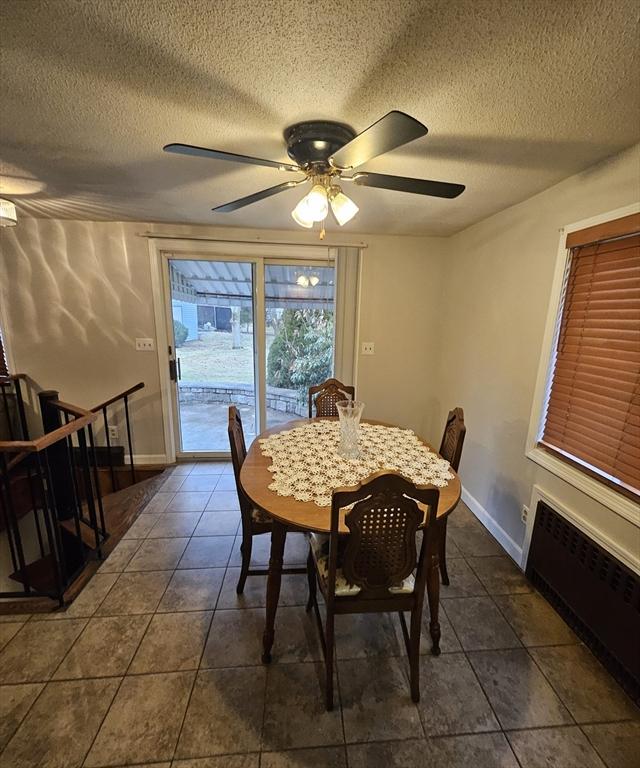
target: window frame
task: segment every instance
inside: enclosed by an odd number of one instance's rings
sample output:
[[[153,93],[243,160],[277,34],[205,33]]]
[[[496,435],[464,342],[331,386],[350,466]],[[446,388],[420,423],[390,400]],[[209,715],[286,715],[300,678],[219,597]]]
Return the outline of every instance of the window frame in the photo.
[[[538,445],[544,428],[544,419],[553,373],[553,357],[560,327],[565,286],[572,253],[566,246],[567,234],[640,212],[640,202],[566,225],[559,232],[559,241],[551,292],[533,399],[525,453],[526,457],[640,528],[640,505],[622,492],[606,484],[606,479],[596,479],[587,466],[583,468],[577,463],[562,459]]]

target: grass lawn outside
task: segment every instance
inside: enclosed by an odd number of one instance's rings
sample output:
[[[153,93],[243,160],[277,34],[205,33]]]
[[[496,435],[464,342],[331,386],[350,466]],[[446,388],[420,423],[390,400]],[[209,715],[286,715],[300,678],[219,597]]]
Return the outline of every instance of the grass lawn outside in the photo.
[[[199,340],[186,342],[176,350],[181,363],[181,380],[187,382],[200,382],[204,383],[227,382],[250,384],[254,382],[253,359],[253,337],[251,332],[241,333],[242,349],[232,349],[232,333],[217,331],[199,331]],[[273,340],[273,332],[267,335],[267,352]]]

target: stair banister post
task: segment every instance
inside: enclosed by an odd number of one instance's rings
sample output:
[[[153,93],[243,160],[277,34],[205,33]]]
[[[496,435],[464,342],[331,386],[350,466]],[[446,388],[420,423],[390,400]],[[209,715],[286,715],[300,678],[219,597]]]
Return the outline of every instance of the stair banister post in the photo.
[[[64,441],[59,441],[45,449],[51,473],[52,489],[58,520],[64,520],[71,519],[74,515],[75,500],[73,490],[73,480]],[[61,427],[62,423],[61,413],[51,402],[59,399],[59,392],[52,390],[46,390],[38,393],[44,433],[47,434]]]

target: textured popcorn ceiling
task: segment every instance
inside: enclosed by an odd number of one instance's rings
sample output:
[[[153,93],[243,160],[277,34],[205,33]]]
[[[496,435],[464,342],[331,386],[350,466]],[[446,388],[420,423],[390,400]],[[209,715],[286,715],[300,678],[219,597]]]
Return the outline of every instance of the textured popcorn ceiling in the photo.
[[[38,216],[98,219],[164,220],[276,228],[296,228],[289,214],[305,188],[294,189],[231,214],[212,214],[209,208],[291,178],[275,170],[164,154],[162,145],[176,141],[276,159],[287,158],[281,132],[291,122],[312,118],[341,120],[361,130],[391,109],[405,110],[429,126],[429,136],[368,163],[365,170],[465,183],[468,191],[453,201],[350,186],[349,191],[362,210],[345,231],[414,234],[449,234],[536,193],[640,140],[638,4],[633,0],[99,0],[1,0],[0,11],[2,62],[0,127],[3,195],[13,198],[25,212]]]

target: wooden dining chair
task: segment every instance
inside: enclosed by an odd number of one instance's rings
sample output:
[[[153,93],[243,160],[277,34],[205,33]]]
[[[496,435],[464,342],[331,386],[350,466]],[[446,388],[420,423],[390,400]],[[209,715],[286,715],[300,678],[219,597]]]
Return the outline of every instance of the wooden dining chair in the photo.
[[[355,399],[355,387],[342,384],[338,379],[331,378],[320,384],[309,388],[308,397],[308,405],[309,419],[314,416],[314,408],[316,417],[338,417],[336,403],[342,400]]]
[[[327,711],[333,708],[333,668],[335,615],[342,614],[398,611],[409,660],[411,696],[414,702],[419,700],[419,651],[422,613],[427,573],[426,553],[439,498],[439,490],[431,487],[418,487],[397,472],[378,472],[353,488],[335,490],[332,497],[330,534],[310,534],[310,549],[307,564],[309,590],[308,611],[313,607],[318,625],[326,666],[325,696]],[[326,623],[324,628],[317,600],[317,584],[321,590],[326,607]],[[349,534],[339,535],[340,510],[353,505],[343,518]],[[416,532],[424,524],[420,552],[417,556]],[[411,613],[410,628],[406,625],[404,611]],[[426,513],[418,507],[417,501],[426,506]]]
[[[466,430],[464,422],[464,413],[462,408],[457,407],[449,412],[442,438],[439,453],[442,457],[447,460],[454,471],[458,471]],[[442,522],[439,556],[439,564],[442,583],[447,586],[450,584],[446,562],[446,547],[447,515]]]
[[[247,576],[252,575],[268,575],[268,568],[250,568],[253,536],[272,532],[272,518],[261,510],[254,507],[250,500],[245,493],[240,482],[240,472],[247,453],[242,423],[239,411],[236,406],[230,406],[228,416],[228,431],[231,455],[241,515],[242,533],[242,542],[241,546],[242,562],[240,575],[236,589],[237,594],[242,594]],[[305,568],[283,568],[281,573],[291,573],[304,574]]]

